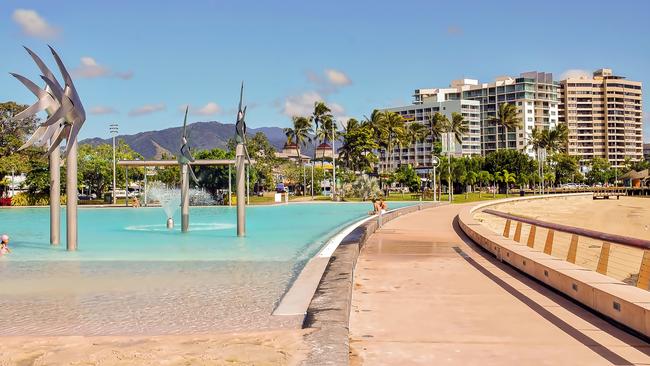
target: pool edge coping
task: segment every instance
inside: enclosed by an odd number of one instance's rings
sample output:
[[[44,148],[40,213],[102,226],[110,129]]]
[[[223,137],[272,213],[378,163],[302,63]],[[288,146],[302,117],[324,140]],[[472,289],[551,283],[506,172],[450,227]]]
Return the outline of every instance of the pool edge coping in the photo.
[[[305,364],[345,364],[338,361],[347,363],[349,348],[348,331],[354,273],[357,260],[360,252],[367,239],[380,227],[379,217],[375,215],[357,221],[339,232],[347,231],[347,235],[342,235],[338,244],[330,256],[324,257],[315,256],[311,259],[319,261],[318,266],[323,269],[310,274],[310,280],[315,282],[309,285],[314,288],[313,292],[302,290],[304,295],[310,294],[306,301],[307,306],[303,314],[276,315],[302,317],[302,328],[315,328],[316,330],[308,335],[305,340],[310,345],[310,352]],[[381,216],[382,225],[394,219],[409,213],[448,204],[447,202],[438,202],[424,201],[412,205],[392,210]]]

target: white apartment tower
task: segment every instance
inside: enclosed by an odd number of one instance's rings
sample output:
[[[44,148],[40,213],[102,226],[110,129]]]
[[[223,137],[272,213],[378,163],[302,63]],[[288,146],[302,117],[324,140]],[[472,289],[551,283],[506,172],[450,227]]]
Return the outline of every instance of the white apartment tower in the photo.
[[[570,155],[578,156],[584,171],[594,157],[607,159],[613,167],[623,168],[626,157],[632,160],[643,160],[642,103],[642,82],[627,80],[623,77],[614,75],[611,69],[599,69],[594,72],[592,77],[579,77],[562,80],[560,84],[560,121],[567,124],[569,132],[568,151]]]
[[[471,100],[480,102],[480,130],[481,154],[486,154],[499,149],[515,149],[524,151],[531,156],[535,155],[532,147],[528,145],[531,132],[534,127],[549,129],[555,128],[558,121],[558,83],[554,82],[552,73],[537,72],[533,71],[520,74],[517,78],[506,76],[497,78],[493,83],[481,83],[477,80],[469,79],[453,80],[449,88],[425,89],[416,89],[414,95],[414,104],[425,104],[431,101]],[[503,128],[499,127],[497,132],[497,126],[489,120],[495,116],[498,106],[503,103],[511,103],[517,107],[519,117],[522,119],[522,128],[504,134]]]
[[[430,119],[437,113],[444,114],[450,121],[453,113],[460,113],[468,123],[469,133],[462,138],[462,144],[457,144],[456,155],[468,156],[481,154],[480,115],[480,102],[471,100],[438,100],[430,97],[426,102],[399,107],[385,109],[383,110],[398,113],[405,119],[407,124],[418,123],[430,127]],[[410,164],[415,167],[430,168],[432,156],[432,139],[430,135],[424,142],[402,147],[396,146],[390,159],[385,151],[381,150],[379,154],[380,161],[379,166],[380,171],[396,169],[401,165]]]

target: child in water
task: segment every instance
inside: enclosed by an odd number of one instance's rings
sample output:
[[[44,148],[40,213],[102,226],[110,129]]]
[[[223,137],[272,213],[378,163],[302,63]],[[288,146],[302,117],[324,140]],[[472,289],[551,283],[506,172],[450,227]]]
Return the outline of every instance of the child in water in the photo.
[[[4,256],[3,255],[11,252],[11,251],[8,246],[9,242],[9,236],[5,234],[1,236],[0,247],[0,256]]]

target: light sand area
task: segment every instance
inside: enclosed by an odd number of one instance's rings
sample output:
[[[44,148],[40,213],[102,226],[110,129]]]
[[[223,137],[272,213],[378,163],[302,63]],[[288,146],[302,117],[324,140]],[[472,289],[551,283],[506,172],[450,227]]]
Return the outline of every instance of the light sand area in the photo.
[[[496,210],[547,221],[585,228],[615,234],[639,238],[650,239],[650,199],[634,197],[622,197],[618,200],[614,198],[593,200],[591,195],[583,196],[561,197],[531,200],[515,201],[501,204],[490,207]]]
[[[646,198],[627,197],[605,200],[593,200],[591,195],[586,196],[552,197],[542,199],[513,201],[486,207],[499,211],[544,221],[585,228],[602,232],[650,240],[650,200]],[[612,244],[607,269],[607,275],[630,284],[635,284],[644,251],[640,249]],[[576,264],[592,270],[596,270],[603,242],[593,239],[579,237]],[[560,258],[567,258],[571,238],[570,234],[555,232],[551,255]],[[503,235],[506,220],[483,212],[477,212],[474,217],[495,232]],[[548,231],[547,229],[538,228],[535,235],[534,248],[543,252]],[[527,245],[530,232],[530,225],[523,224],[521,229],[520,244]],[[510,237],[513,238],[516,224],[512,224]]]
[[[117,337],[81,337],[77,336],[45,337],[0,337],[0,365],[173,365],[297,365],[306,357],[308,350],[303,338],[309,330],[296,329],[272,331],[205,335]]]

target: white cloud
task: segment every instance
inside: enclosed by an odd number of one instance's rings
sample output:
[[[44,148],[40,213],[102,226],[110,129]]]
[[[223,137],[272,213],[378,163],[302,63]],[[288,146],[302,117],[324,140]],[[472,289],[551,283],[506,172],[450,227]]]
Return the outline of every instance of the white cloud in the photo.
[[[345,109],[340,104],[331,102],[333,103],[327,103],[328,106],[331,110],[332,115],[336,117],[343,116],[345,113]]]
[[[60,29],[51,25],[34,10],[24,9],[16,9],[13,13],[12,18],[20,27],[23,33],[28,36],[44,39],[49,39],[56,38],[61,33]]]
[[[309,116],[313,111],[315,101],[322,101],[324,100],[321,95],[314,91],[309,91],[299,95],[287,97],[282,106],[282,113],[290,117],[297,116]]]
[[[560,80],[564,80],[570,78],[590,78],[592,77],[592,73],[590,71],[581,69],[571,69],[564,71],[560,76]]]
[[[85,56],[81,58],[81,64],[76,68],[72,71],[75,76],[82,78],[95,78],[109,75],[111,70],[97,63],[95,59],[91,57]]]
[[[133,71],[119,72],[112,72],[111,69],[98,63],[93,57],[85,56],[81,57],[80,64],[78,67],[72,70],[73,75],[80,78],[94,78],[110,76],[125,80],[130,80],[133,76]]]
[[[90,114],[96,115],[100,115],[113,114],[117,112],[114,108],[106,106],[100,106],[102,105],[98,106],[95,106],[90,109]]]
[[[207,116],[218,114],[222,112],[223,110],[221,106],[214,102],[208,102],[207,104],[201,107],[196,107],[191,105],[185,104],[180,106],[179,109],[180,112],[184,113],[187,107],[189,107],[189,113],[194,115]]]
[[[332,69],[326,69],[325,72],[328,82],[335,86],[346,86],[351,84],[351,81],[349,77],[343,72],[338,70]]]
[[[324,101],[330,109],[332,114],[337,121],[347,121],[350,117],[346,115],[346,112],[344,107],[337,103],[326,101],[317,91],[308,91],[301,94],[287,97],[282,105],[282,113],[287,116],[291,117],[296,116],[309,116],[313,113],[315,101]]]
[[[164,110],[165,108],[165,104],[161,103],[159,104],[147,104],[137,108],[133,109],[129,112],[129,116],[140,116],[149,114]]]

